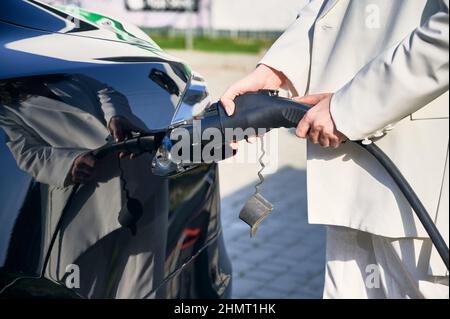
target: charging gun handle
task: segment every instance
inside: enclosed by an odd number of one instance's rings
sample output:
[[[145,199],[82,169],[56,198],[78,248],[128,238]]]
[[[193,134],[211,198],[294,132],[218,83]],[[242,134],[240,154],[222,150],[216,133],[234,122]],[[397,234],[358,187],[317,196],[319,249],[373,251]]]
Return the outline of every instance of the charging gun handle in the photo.
[[[145,135],[137,137],[120,142],[113,143],[109,143],[99,148],[92,151],[91,154],[97,159],[102,159],[108,155],[115,152],[119,152],[138,153],[147,152],[151,153],[156,150],[159,145],[162,138],[162,133],[152,133],[154,134]]]
[[[270,130],[274,128],[282,128],[280,127],[291,128],[296,127],[310,107],[287,98],[279,97],[272,91],[266,90],[262,90],[256,93],[249,93],[239,96],[234,101],[236,106],[234,115],[227,116],[223,108],[219,105],[219,111],[223,129],[230,128],[241,128],[245,130],[249,128]]]

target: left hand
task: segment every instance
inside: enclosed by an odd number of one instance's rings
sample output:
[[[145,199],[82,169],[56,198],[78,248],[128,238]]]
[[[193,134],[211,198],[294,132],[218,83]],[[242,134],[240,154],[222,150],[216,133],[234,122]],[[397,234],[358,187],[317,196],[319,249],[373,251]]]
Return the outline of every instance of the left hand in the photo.
[[[311,105],[311,108],[297,126],[296,135],[301,138],[308,138],[309,141],[315,144],[319,144],[323,147],[330,147],[337,148],[347,139],[344,135],[338,131],[335,124],[330,111],[330,106],[333,95],[332,93],[326,93],[320,94],[306,96],[299,98],[294,98],[297,102]]]
[[[129,120],[124,117],[120,116],[113,116],[108,124],[108,128],[115,141],[116,142],[120,142],[124,140],[132,137],[132,132],[143,132],[140,128],[131,123]],[[128,155],[132,160],[137,154],[130,154],[123,152],[119,153],[119,158],[123,158]]]

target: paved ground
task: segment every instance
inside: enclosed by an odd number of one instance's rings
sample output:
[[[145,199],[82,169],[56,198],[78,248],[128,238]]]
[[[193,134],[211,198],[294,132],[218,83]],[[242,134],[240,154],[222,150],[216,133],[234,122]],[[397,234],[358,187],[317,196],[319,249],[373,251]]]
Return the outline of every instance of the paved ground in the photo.
[[[257,234],[254,238],[250,238],[248,226],[237,218],[238,213],[247,199],[253,192],[253,185],[246,186],[223,198],[222,205],[224,233],[228,251],[233,262],[234,278],[233,297],[238,298],[320,298],[322,294],[324,254],[324,232],[322,227],[308,225],[306,219],[305,194],[298,185],[305,182],[305,171],[286,166],[282,168],[275,174],[268,177],[263,188],[264,196],[274,204],[275,208],[271,215],[261,224]]]
[[[253,194],[259,168],[255,160],[259,146],[242,143],[238,152],[245,158],[252,158],[252,163],[238,163],[233,159],[220,163],[222,219],[227,248],[233,264],[234,279],[233,298],[321,298],[323,281],[325,232],[322,226],[307,225],[305,178],[305,144],[298,140],[289,130],[279,130],[271,133],[266,139],[270,153],[264,160],[271,163],[267,171],[273,173],[267,176],[262,188],[263,195],[274,204],[274,211],[260,226],[255,238],[250,238],[248,226],[238,219],[238,215],[246,200]],[[219,54],[176,51],[172,53],[188,62],[194,70],[204,76],[208,83],[212,97],[216,101],[229,85],[252,70],[259,60],[257,55]]]

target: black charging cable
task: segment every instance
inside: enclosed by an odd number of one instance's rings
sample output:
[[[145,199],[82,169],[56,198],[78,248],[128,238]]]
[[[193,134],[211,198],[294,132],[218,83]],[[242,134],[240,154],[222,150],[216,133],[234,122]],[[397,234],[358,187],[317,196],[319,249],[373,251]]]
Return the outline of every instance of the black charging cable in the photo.
[[[363,148],[371,154],[381,165],[391,177],[401,191],[416,214],[433,243],[446,266],[449,270],[449,249],[444,239],[437,228],[420,199],[397,167],[387,155],[374,143],[363,143],[363,141],[354,142]]]

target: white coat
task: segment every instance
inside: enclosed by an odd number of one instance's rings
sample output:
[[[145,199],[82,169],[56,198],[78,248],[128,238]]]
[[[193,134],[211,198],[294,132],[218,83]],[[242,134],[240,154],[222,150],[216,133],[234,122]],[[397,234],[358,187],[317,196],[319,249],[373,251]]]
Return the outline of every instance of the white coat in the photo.
[[[85,296],[101,298],[105,297],[132,298],[153,297],[148,293],[157,286],[164,277],[165,244],[167,219],[167,183],[151,174],[150,155],[143,155],[135,160],[121,160],[131,196],[140,200],[144,208],[144,215],[137,224],[138,236],[132,236],[129,230],[121,227],[117,217],[125,202],[119,175],[117,154],[112,154],[98,163],[98,184],[86,184],[80,188],[63,219],[62,226],[52,253],[46,273],[52,279],[63,281],[67,271],[73,263],[80,268],[81,280],[78,292]],[[127,98],[113,89],[91,78],[80,75],[72,75],[56,80],[48,81],[45,85],[58,99],[32,94],[18,101],[0,105],[0,125],[8,136],[7,144],[20,168],[32,175],[45,191],[42,200],[42,208],[46,215],[46,248],[72,190],[70,183],[70,174],[73,162],[79,155],[104,145],[109,134],[107,124],[113,116],[123,116],[141,128],[144,124],[132,114]]]
[[[449,107],[448,96],[449,72],[449,0],[402,0],[312,0],[300,13],[298,18],[271,48],[261,62],[283,72],[290,81],[293,94],[298,95],[332,92],[331,113],[338,129],[353,141],[371,137],[378,131],[383,131],[386,135],[376,141],[400,169],[417,193],[448,243],[449,232],[448,189],[448,124]],[[427,238],[426,233],[405,199],[392,180],[369,154],[351,143],[347,143],[337,150],[325,149],[309,143],[308,150],[307,178],[309,221],[313,223],[343,226],[391,238]],[[435,250],[431,256],[430,273],[437,276],[448,273]]]

